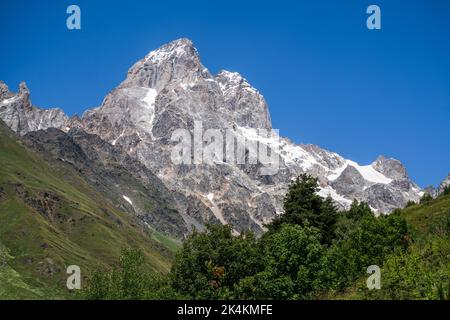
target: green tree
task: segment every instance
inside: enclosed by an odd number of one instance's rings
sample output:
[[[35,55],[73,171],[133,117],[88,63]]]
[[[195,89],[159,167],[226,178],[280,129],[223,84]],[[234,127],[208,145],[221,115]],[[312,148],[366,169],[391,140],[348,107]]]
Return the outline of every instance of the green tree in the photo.
[[[249,284],[256,283],[263,286],[267,292],[265,297],[258,287],[256,289],[254,298],[290,299],[303,298],[310,298],[317,292],[327,287],[323,280],[325,247],[321,243],[321,232],[315,227],[284,224],[278,231],[271,234],[262,240],[263,250],[263,263],[265,268],[264,273],[259,274],[251,280],[247,279],[241,285],[248,294]]]
[[[334,230],[338,215],[337,211],[331,198],[324,199],[316,193],[319,189],[317,179],[307,174],[303,174],[290,184],[288,192],[285,197],[284,202],[284,213],[275,219],[267,226],[270,232],[278,231],[283,224],[291,224],[303,226],[307,225],[318,228],[322,235],[322,242],[326,244],[330,244],[335,235]]]
[[[382,269],[382,289],[369,291],[362,284],[359,289],[360,297],[368,299],[450,299],[450,265],[448,262],[448,255],[450,251],[450,242],[446,239],[438,237],[431,240],[427,243],[414,244],[408,251],[389,255],[386,259]]]
[[[405,206],[405,208],[411,207],[417,204],[415,201],[409,200]]]
[[[430,202],[433,198],[429,193],[425,193],[420,200],[421,205],[422,204]]]
[[[439,196],[445,196],[450,194],[450,185],[446,186],[442,192],[441,192]]]
[[[297,296],[295,290],[296,290],[294,281],[287,275],[283,275],[276,277],[268,271],[263,271],[251,276],[245,277],[235,287],[234,298],[245,300],[285,300],[292,299]]]
[[[208,225],[204,232],[195,232],[189,236],[183,244],[182,248],[177,254],[171,270],[171,286],[181,294],[194,299],[224,299],[232,297],[234,286],[244,277],[256,274],[261,268],[261,264],[259,248],[257,241],[252,233],[244,233],[237,236],[233,235],[231,226],[225,225]]]
[[[341,226],[342,222],[338,226],[337,231],[341,238],[331,246],[327,253],[326,259],[329,278],[333,288],[338,289],[342,289],[347,285],[352,282],[365,273],[368,266],[373,265],[377,265],[381,266],[388,255],[394,252],[405,252],[408,247],[410,240],[409,228],[405,219],[400,213],[392,213],[392,215],[375,217],[373,214],[364,214],[362,218],[356,222],[348,218],[346,221],[347,227]]]
[[[349,219],[351,219],[355,221],[359,221],[363,218],[369,216],[373,216],[373,213],[370,207],[367,203],[363,202],[359,202],[356,200],[354,200],[349,210],[344,213]]]

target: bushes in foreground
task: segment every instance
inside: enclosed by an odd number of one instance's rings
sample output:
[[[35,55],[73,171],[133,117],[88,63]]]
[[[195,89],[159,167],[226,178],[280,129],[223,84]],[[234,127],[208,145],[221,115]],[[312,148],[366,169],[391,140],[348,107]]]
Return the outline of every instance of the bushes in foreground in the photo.
[[[169,275],[155,275],[147,271],[142,253],[128,249],[123,253],[119,265],[109,272],[96,271],[88,281],[88,286],[83,292],[83,297],[89,299],[310,299],[325,297],[344,297],[347,289],[352,288],[358,298],[397,299],[414,299],[419,298],[448,299],[450,290],[450,268],[448,262],[450,251],[449,233],[445,233],[427,242],[413,241],[409,226],[400,211],[387,216],[376,217],[366,204],[354,202],[349,210],[338,213],[330,199],[323,199],[316,195],[318,180],[302,174],[290,187],[284,203],[285,213],[267,226],[268,230],[259,240],[249,231],[236,236],[230,226],[209,225],[204,232],[194,232],[186,240],[176,256]],[[379,265],[382,269],[382,290],[369,291],[365,288],[366,270],[369,265]]]

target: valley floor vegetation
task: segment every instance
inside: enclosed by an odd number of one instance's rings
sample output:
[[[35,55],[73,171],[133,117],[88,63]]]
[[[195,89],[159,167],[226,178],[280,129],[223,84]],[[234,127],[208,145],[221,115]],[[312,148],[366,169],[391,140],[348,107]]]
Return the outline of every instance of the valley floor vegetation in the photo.
[[[354,202],[349,210],[339,213],[330,198],[324,199],[317,195],[318,181],[309,175],[301,175],[291,184],[284,202],[284,213],[267,225],[267,232],[258,239],[253,233],[245,231],[236,236],[230,225],[208,225],[204,232],[194,231],[185,241],[178,251],[168,274],[157,274],[148,270],[142,251],[130,249],[123,252],[119,263],[110,270],[100,268],[89,276],[78,297],[82,299],[450,299],[450,193],[448,189],[436,199],[426,197],[418,204],[411,203],[404,209],[376,217],[367,204]],[[366,285],[367,275],[366,270],[369,265],[378,265],[381,269],[381,290],[369,290]]]

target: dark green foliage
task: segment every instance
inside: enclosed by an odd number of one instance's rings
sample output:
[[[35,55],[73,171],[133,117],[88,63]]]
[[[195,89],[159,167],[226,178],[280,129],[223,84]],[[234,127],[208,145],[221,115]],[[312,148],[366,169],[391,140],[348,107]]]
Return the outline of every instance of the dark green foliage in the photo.
[[[441,192],[439,196],[443,196],[450,195],[450,185],[446,186],[442,192]]]
[[[317,194],[318,188],[318,182],[316,178],[306,174],[302,174],[294,181],[290,184],[289,189],[284,201],[284,214],[273,220],[273,222],[267,226],[270,232],[278,231],[282,224],[291,224],[303,226],[308,225],[318,228],[322,235],[322,242],[329,245],[334,237],[334,230],[338,214],[331,198],[324,199]]]
[[[445,226],[446,235],[449,237],[450,237],[450,210],[449,210],[446,215]]]
[[[425,193],[420,200],[420,203],[423,204],[431,201],[433,198],[429,193]]]
[[[263,261],[265,272],[274,283],[287,284],[286,279],[290,279],[291,283],[290,287],[293,289],[293,294],[287,296],[287,298],[311,298],[313,294],[324,287],[322,275],[324,267],[324,254],[326,250],[321,244],[321,235],[319,230],[313,227],[293,225],[285,224],[275,233],[264,239],[263,248],[264,248]]]
[[[242,234],[238,236],[233,236],[231,226],[213,225],[209,225],[204,233],[195,232],[185,241],[182,248],[176,256],[171,273],[171,281],[173,288],[182,294],[190,298],[199,299],[207,299],[228,298],[233,290],[234,285],[238,283],[241,279],[247,276],[256,274],[260,269],[260,256],[259,247],[255,238],[252,233]]]
[[[296,294],[294,281],[288,276],[282,276],[274,278],[274,276],[267,271],[263,271],[251,276],[242,279],[236,287],[234,297],[245,300],[285,300],[292,299]]]
[[[177,256],[171,272],[171,281],[172,287],[184,296],[194,299],[228,299],[232,298],[247,299],[284,299],[311,298],[316,291],[326,286],[321,279],[324,267],[324,248],[320,242],[321,235],[318,229],[306,226],[284,224],[278,231],[270,234],[258,243],[254,237],[248,234],[237,236],[232,235],[230,226],[213,225],[208,227],[207,231],[203,233],[195,233],[188,238]]]
[[[417,203],[413,201],[409,200],[406,205],[405,208],[406,208],[416,205]]]
[[[369,206],[369,205],[364,202],[359,202],[355,200],[348,211],[344,212],[344,215],[348,217],[350,219],[354,221],[359,221],[363,218],[371,216],[373,216],[373,213]]]
[[[436,238],[427,243],[414,243],[408,251],[389,255],[385,260],[383,264],[382,275],[382,290],[374,290],[370,291],[360,287],[360,296],[369,299],[450,299],[450,264],[448,259],[450,251],[450,241],[443,239]]]
[[[339,226],[339,230],[345,230],[340,232],[341,240],[336,242],[329,250],[327,260],[328,265],[327,268],[333,276],[331,280],[334,287],[340,289],[364,274],[368,266],[373,265],[381,265],[386,257],[393,252],[404,252],[408,246],[410,237],[406,221],[401,215],[394,213],[388,216],[381,216],[377,218],[373,215],[366,215],[357,223],[349,219],[344,222]]]

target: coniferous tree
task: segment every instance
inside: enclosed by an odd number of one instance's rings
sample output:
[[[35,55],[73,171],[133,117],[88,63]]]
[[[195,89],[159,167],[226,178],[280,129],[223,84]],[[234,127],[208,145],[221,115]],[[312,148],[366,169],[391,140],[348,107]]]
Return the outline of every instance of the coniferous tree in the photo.
[[[322,235],[322,242],[326,244],[330,244],[334,236],[334,230],[338,215],[337,210],[331,198],[324,199],[316,193],[319,189],[317,179],[307,174],[303,174],[290,184],[288,192],[284,200],[284,213],[275,219],[267,226],[270,232],[274,232],[280,229],[283,224],[291,224],[303,226],[308,225],[319,229]]]

